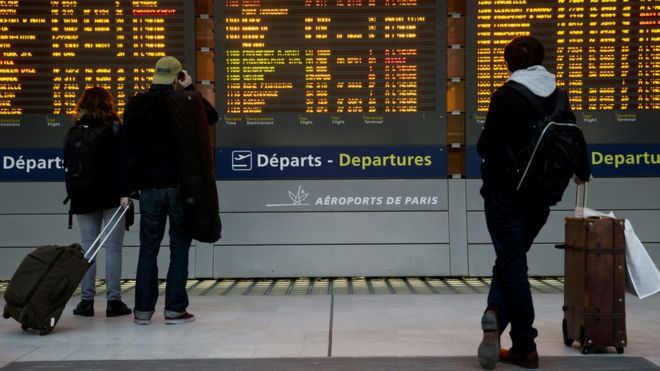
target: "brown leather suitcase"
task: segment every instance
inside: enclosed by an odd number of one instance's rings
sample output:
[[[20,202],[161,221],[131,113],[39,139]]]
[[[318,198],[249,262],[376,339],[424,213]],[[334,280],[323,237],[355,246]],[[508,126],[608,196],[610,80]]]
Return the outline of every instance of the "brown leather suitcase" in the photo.
[[[624,219],[567,217],[565,221],[565,248],[564,317],[562,325],[565,346],[571,346],[575,340],[580,343],[580,349],[583,354],[588,354],[592,347],[614,346],[618,353],[622,353],[627,343],[625,317],[625,300],[626,270],[625,254]]]

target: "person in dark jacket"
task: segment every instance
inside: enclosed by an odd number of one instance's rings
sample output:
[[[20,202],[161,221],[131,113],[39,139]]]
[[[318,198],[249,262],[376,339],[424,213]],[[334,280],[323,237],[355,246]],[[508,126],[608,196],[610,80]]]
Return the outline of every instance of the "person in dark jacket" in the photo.
[[[80,199],[71,194],[70,214],[76,214],[80,229],[83,248],[87,251],[100,232],[104,223],[108,223],[119,206],[119,144],[118,131],[119,119],[115,111],[112,95],[106,90],[100,87],[86,89],[79,100],[76,108],[77,114],[75,125],[91,128],[102,128],[109,135],[101,135],[95,145],[102,147],[92,152],[97,158],[92,162],[101,168],[98,173],[104,178],[98,182],[103,185],[91,192],[92,197]],[[105,242],[106,252],[106,271],[107,301],[106,316],[111,317],[127,315],[133,312],[121,300],[121,288],[120,284],[122,263],[122,249],[126,217],[122,217],[118,225],[112,231]],[[73,311],[74,315],[87,316],[94,316],[94,308],[96,268],[95,260],[81,281],[81,300]]]
[[[524,197],[516,192],[517,177],[511,173],[512,153],[517,153],[532,141],[533,126],[542,118],[541,114],[523,94],[504,84],[496,90],[492,96],[484,127],[477,145],[477,150],[483,161],[481,168],[483,183],[481,193],[485,201],[485,214],[488,229],[492,239],[496,255],[487,308],[482,317],[483,339],[478,350],[478,358],[482,368],[491,369],[495,367],[498,359],[529,368],[538,368],[538,355],[534,339],[539,335],[534,327],[534,309],[527,274],[528,269],[526,255],[539,232],[548,219],[550,205],[541,201]],[[558,95],[555,77],[542,66],[544,55],[543,45],[536,38],[525,36],[516,38],[505,47],[504,56],[510,75],[509,80],[524,85],[536,96],[548,115],[554,111]],[[574,180],[579,184],[590,180],[591,174],[586,149],[580,157]],[[511,329],[512,348],[508,350],[500,349],[500,335],[510,323]],[[567,111],[556,118],[560,122],[575,122],[575,116],[571,110],[566,93],[561,95],[566,101]]]
[[[186,311],[189,304],[186,288],[188,273],[188,260],[191,237],[184,232],[181,205],[177,188],[178,182],[175,141],[169,114],[168,97],[182,93],[175,90],[177,78],[182,71],[181,63],[175,58],[168,56],[157,60],[152,84],[148,90],[131,98],[126,106],[121,135],[121,167],[120,182],[121,204],[127,206],[131,193],[140,190],[140,248],[136,278],[134,322],[141,325],[149,324],[153,315],[158,296],[158,273],[157,258],[168,217],[169,226],[170,261],[167,276],[164,316],[166,324],[174,324],[194,321],[194,315]],[[207,115],[209,123],[217,121],[217,112],[206,102]],[[179,87],[191,89],[192,80],[183,74]]]

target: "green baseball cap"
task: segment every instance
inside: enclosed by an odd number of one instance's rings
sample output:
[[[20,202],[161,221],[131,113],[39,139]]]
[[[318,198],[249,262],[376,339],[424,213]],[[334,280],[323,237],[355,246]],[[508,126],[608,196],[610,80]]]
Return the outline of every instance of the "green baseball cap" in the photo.
[[[177,77],[178,73],[182,71],[182,66],[180,62],[175,58],[170,56],[165,56],[158,60],[155,67],[155,71],[153,77],[153,84],[169,85],[173,83]]]

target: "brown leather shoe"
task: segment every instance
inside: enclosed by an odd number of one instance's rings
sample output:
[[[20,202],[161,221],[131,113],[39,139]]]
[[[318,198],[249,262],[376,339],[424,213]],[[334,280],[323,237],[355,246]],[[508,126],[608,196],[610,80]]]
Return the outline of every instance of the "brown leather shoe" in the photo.
[[[524,353],[517,352],[510,349],[500,349],[499,356],[499,360],[503,362],[511,363],[524,368],[534,369],[539,368],[539,360],[538,353],[535,351]]]
[[[489,309],[483,315],[481,319],[481,325],[483,332],[483,338],[478,349],[478,359],[482,368],[491,370],[494,369],[497,364],[500,347],[500,337],[498,329],[497,316],[495,312]]]

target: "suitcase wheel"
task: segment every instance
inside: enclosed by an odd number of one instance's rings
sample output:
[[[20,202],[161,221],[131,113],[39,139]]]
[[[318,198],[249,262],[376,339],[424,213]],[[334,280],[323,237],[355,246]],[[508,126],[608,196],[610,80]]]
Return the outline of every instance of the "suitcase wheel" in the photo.
[[[42,336],[47,335],[52,332],[56,324],[56,320],[52,316],[47,322],[43,323],[41,328],[39,330],[39,334]]]
[[[24,331],[28,331],[28,327],[24,325],[21,325],[21,329]]]
[[[8,319],[11,317],[9,313],[9,311],[6,305],[5,306],[3,310],[3,318]]]
[[[585,355],[590,353],[591,347],[592,346],[587,344],[591,344],[591,340],[587,341],[586,339],[584,326],[580,326],[580,340],[579,338],[580,345],[580,352]]]
[[[562,327],[563,339],[565,346],[569,347],[573,345],[574,339],[568,337],[568,335],[566,319],[564,318],[562,322]]]
[[[618,354],[623,354],[624,352],[624,348],[622,347],[615,347]]]
[[[52,330],[55,328],[53,327],[48,326],[41,329],[40,328],[39,335],[43,336],[46,335],[47,335],[52,332]]]

